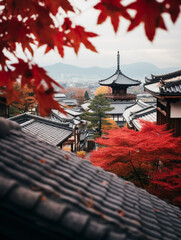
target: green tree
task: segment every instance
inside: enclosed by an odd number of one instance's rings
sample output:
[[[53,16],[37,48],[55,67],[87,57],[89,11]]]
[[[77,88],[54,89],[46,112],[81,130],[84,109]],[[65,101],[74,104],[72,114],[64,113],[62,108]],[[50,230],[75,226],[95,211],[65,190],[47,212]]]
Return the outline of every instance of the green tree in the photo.
[[[85,91],[84,96],[85,99],[88,100],[90,99],[88,91]]]
[[[110,108],[110,103],[108,99],[107,99],[101,94],[96,96],[95,96],[90,105],[89,106],[90,111],[82,114],[82,118],[90,122],[91,123],[87,126],[92,129],[96,130],[94,137],[100,137],[102,134],[102,128],[104,124],[104,127],[107,123],[107,125],[111,124],[105,119],[109,116],[105,113],[114,109],[111,106]]]

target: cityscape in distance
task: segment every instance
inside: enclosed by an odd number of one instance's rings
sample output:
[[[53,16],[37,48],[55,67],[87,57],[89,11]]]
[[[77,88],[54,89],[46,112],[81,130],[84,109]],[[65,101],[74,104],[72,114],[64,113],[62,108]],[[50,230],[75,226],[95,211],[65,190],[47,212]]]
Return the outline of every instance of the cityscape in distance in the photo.
[[[98,80],[106,78],[111,75],[115,73],[116,69],[116,66],[110,68],[92,67],[87,68],[79,67],[72,65],[60,63],[59,63],[51,65],[45,66],[45,68],[49,75],[54,79],[59,82],[62,86],[67,87],[71,86],[76,87],[90,87],[93,85],[94,87],[98,87]],[[170,72],[179,70],[179,67],[160,68],[153,64],[146,62],[137,62],[135,63],[122,65],[120,66],[122,73],[130,77],[131,78],[144,82],[145,77],[149,77],[152,75],[150,74],[158,75],[165,74]]]

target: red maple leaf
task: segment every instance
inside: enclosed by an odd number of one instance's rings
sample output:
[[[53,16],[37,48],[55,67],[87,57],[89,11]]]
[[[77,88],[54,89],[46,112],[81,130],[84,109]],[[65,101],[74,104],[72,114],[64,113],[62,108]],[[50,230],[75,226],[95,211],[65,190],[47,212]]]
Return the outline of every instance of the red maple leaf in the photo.
[[[167,29],[165,25],[164,21],[161,15],[164,11],[164,4],[156,1],[155,0],[149,1],[151,0],[136,0],[138,1],[132,3],[127,6],[128,8],[136,10],[136,14],[134,18],[132,20],[128,28],[128,31],[131,31],[140,24],[143,23],[144,23],[145,32],[147,37],[150,41],[153,41],[156,31],[156,28],[160,28],[165,30]]]
[[[52,87],[52,89],[48,89],[46,90],[44,86],[41,84],[38,88],[36,92],[36,98],[39,104],[38,105],[39,111],[41,116],[43,116],[50,115],[51,111],[51,109],[56,109],[65,114],[66,116],[67,114],[63,108],[62,108],[58,102],[54,100],[53,95],[54,97],[54,92]]]
[[[84,27],[78,25],[74,27],[72,27],[72,22],[67,18],[66,17],[64,23],[62,27],[66,38],[66,42],[67,46],[71,46],[73,47],[76,54],[78,53],[80,46],[81,42],[87,49],[89,49],[92,51],[97,52],[96,48],[93,45],[88,39],[88,38],[95,37],[99,36],[95,33],[91,32],[86,32]]]
[[[123,6],[120,2],[120,0],[101,0],[94,8],[101,11],[98,17],[97,24],[101,24],[109,17],[111,18],[111,22],[113,26],[115,32],[119,31],[118,30],[119,24],[119,20],[120,16],[121,16],[127,19],[130,19],[130,16],[127,11],[127,7]]]
[[[69,11],[74,12],[74,10],[72,6],[68,0],[47,0],[45,1],[47,6],[49,7],[51,12],[55,15],[58,13],[58,10],[60,6],[66,13]]]
[[[36,88],[38,88],[42,81],[46,81],[45,82],[50,89],[53,88],[53,84],[54,84],[59,87],[63,89],[65,89],[62,86],[50,77],[49,77],[44,69],[40,67],[36,64],[34,65],[32,65],[32,72],[35,85]]]
[[[164,1],[165,7],[165,11],[169,13],[173,22],[174,23],[175,23],[180,13],[181,9],[181,0],[166,0]]]

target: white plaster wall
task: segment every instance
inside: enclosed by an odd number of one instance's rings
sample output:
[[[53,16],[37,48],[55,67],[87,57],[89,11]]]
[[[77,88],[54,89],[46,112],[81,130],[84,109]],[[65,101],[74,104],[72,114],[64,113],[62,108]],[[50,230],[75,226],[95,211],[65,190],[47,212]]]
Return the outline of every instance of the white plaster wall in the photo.
[[[171,103],[170,108],[170,117],[173,118],[181,118],[181,99],[180,101],[175,103]]]

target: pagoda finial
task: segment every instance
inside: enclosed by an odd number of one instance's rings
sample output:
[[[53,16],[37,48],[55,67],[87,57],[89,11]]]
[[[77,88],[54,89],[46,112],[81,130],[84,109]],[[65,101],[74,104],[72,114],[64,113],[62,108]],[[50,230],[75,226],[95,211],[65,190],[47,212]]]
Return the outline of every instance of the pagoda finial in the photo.
[[[118,50],[117,55],[117,71],[120,71],[120,55]]]

